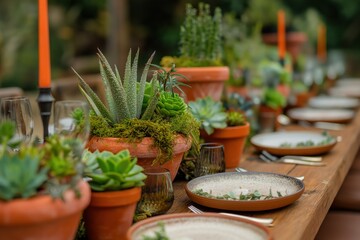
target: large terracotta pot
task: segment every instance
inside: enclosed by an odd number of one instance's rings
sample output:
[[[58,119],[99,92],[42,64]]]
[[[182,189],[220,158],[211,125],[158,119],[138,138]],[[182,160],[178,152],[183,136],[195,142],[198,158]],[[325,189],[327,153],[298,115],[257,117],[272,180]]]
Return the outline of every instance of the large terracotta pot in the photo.
[[[301,32],[287,32],[286,35],[286,48],[287,50],[290,54],[294,63],[295,63],[303,45],[307,40],[307,36],[305,33]],[[262,34],[262,38],[263,42],[269,45],[274,45],[275,47],[278,43],[278,37],[277,33],[265,33],[267,34]]]
[[[140,200],[141,194],[141,188],[139,187],[129,189],[120,191],[98,192],[91,192],[91,201],[89,206],[84,213],[84,219],[87,236],[89,240],[106,240],[125,239],[127,230],[132,224],[137,202]]]
[[[225,80],[226,82],[229,78],[229,68],[225,66],[218,67],[198,67],[176,68],[177,73],[182,74],[188,78],[188,80],[180,79],[178,80],[192,87],[180,87],[185,92],[186,96],[186,101],[194,101],[198,98],[203,98],[209,96],[213,98],[214,100],[219,101],[221,98]]]
[[[200,131],[201,135],[205,140],[207,142],[215,142],[220,143],[224,145],[225,157],[225,164],[226,168],[234,168],[239,166],[246,141],[246,139],[250,132],[250,124],[246,122],[246,125],[242,126],[227,127],[223,129],[216,129],[210,136],[204,131]]]
[[[64,200],[58,199],[54,199],[50,196],[46,195],[33,197],[28,199],[18,199],[7,202],[0,201],[0,239],[19,240],[27,239],[46,240],[73,240],[75,236],[83,211],[90,202],[90,187],[86,182],[82,181],[78,185],[81,195],[79,199],[74,192],[69,190],[64,193]]]
[[[158,154],[158,150],[153,147],[153,139],[149,137],[143,138],[142,142],[136,143],[127,143],[124,139],[118,138],[105,138],[94,136],[89,140],[87,147],[92,152],[97,150],[102,151],[109,151],[115,153],[125,149],[128,149],[131,155],[138,157],[138,164],[144,168],[147,168],[161,165],[157,164],[153,165],[153,161]],[[191,141],[180,135],[177,135],[174,143],[173,158],[160,166],[164,167],[169,170],[173,181],[174,180],[180,165],[183,156],[186,151],[190,149],[191,145]]]

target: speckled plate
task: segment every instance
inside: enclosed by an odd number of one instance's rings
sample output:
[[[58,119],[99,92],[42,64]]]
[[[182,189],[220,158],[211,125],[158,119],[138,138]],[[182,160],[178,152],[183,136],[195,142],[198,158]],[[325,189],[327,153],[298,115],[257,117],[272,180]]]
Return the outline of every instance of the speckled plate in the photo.
[[[181,214],[171,214],[154,217],[141,221],[133,225],[127,232],[127,240],[143,240],[144,236],[155,237],[155,232],[159,232],[160,228],[160,224],[163,224],[167,236],[173,240],[177,239],[178,240],[217,240],[221,239],[232,240],[271,240],[272,238],[269,230],[265,227],[257,223],[251,221],[229,216],[222,215],[214,213],[197,214],[187,213],[183,213]]]
[[[260,211],[274,209],[286,206],[297,200],[302,194],[304,190],[304,186],[303,182],[295,178],[288,176],[274,173],[256,172],[247,172],[243,173],[233,172],[217,173],[196,178],[188,182],[185,188],[187,194],[192,201],[201,205],[218,209],[240,211]],[[211,192],[212,195],[216,196],[220,196],[231,193],[239,193],[239,191],[246,191],[253,192],[257,190],[264,195],[269,195],[270,191],[275,198],[263,200],[228,200],[211,198],[193,193],[201,188],[205,192]],[[277,192],[281,192],[281,196],[278,196]]]
[[[318,155],[323,154],[329,151],[335,146],[337,142],[335,137],[333,137],[333,141],[323,145],[310,146],[300,147],[281,147],[281,144],[288,143],[294,146],[301,142],[305,142],[311,140],[315,143],[319,143],[326,140],[326,136],[320,133],[307,131],[288,131],[286,132],[276,132],[259,134],[252,137],[250,141],[254,147],[258,150],[264,150],[272,154],[281,156],[286,155],[307,155],[305,156]]]
[[[325,109],[344,108],[357,108],[359,105],[359,100],[356,98],[339,97],[329,96],[318,96],[320,97],[311,98],[308,103],[309,106],[315,108]]]
[[[295,108],[288,111],[288,116],[292,119],[299,121],[316,122],[325,122],[340,123],[344,123],[348,122],[352,120],[354,116],[354,111],[350,110],[342,109],[324,109],[304,108]]]
[[[360,84],[355,84],[353,85],[342,85],[334,87],[329,89],[328,94],[334,96],[349,97],[360,98]]]
[[[360,78],[343,78],[336,81],[336,86],[360,86]]]

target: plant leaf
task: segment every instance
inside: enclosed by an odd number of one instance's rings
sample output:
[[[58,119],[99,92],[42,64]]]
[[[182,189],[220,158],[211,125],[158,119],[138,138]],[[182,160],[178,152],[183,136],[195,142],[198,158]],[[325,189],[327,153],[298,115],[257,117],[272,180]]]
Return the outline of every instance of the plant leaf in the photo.
[[[137,118],[140,118],[142,107],[143,100],[144,96],[146,81],[148,73],[149,68],[155,54],[155,52],[153,52],[146,64],[142,73],[139,86],[139,91],[137,95]]]

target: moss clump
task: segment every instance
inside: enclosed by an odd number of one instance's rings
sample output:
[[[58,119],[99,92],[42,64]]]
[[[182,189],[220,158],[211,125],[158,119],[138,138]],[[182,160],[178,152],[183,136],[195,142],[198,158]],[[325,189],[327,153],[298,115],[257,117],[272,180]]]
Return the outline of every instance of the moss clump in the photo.
[[[112,126],[107,122],[105,118],[99,116],[91,115],[90,119],[91,131],[92,135],[100,137],[107,137],[126,138],[129,143],[133,143],[140,142],[145,137],[151,137],[154,141],[154,148],[158,149],[159,154],[154,161],[154,163],[162,164],[171,159],[173,154],[174,141],[176,134],[181,134],[190,139],[190,137],[199,135],[199,124],[187,111],[186,113],[172,118],[164,118],[158,115],[156,115],[150,120],[131,119],[115,124]]]

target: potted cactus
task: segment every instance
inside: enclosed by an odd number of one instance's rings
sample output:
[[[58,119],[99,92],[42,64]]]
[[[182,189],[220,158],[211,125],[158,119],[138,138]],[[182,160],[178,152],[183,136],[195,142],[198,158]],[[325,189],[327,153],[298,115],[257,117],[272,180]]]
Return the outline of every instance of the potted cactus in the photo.
[[[90,201],[90,189],[88,184],[82,180],[82,165],[81,161],[82,145],[78,139],[65,139],[56,135],[51,136],[42,146],[28,146],[22,145],[18,146],[19,151],[14,151],[7,145],[13,137],[15,132],[15,125],[10,122],[1,122],[0,127],[0,233],[1,239],[37,239],[42,240],[49,239],[50,235],[54,239],[74,239],[76,231],[83,211]]]
[[[213,17],[210,13],[210,5],[200,2],[198,9],[193,8],[191,4],[186,4],[186,14],[184,22],[180,30],[180,57],[165,56],[161,61],[161,65],[165,67],[171,67],[174,63],[177,68],[177,72],[186,76],[187,80],[179,80],[191,86],[191,88],[184,87],[181,89],[185,92],[187,101],[193,101],[199,98],[210,96],[216,100],[220,100],[224,83],[229,77],[229,68],[223,65],[221,60],[222,50],[222,14],[220,8],[216,8]]]
[[[142,173],[143,168],[136,164],[138,159],[131,157],[129,150],[123,150],[115,154],[107,151],[100,152],[96,151],[92,153],[88,151],[84,154],[83,160],[86,166],[84,173],[85,176],[91,179],[89,183],[92,190],[90,204],[84,213],[84,217],[85,227],[88,239],[124,239],[126,234],[127,229],[131,226],[137,202],[141,199],[141,187],[146,176]]]
[[[242,113],[233,111],[227,112],[224,109],[221,102],[215,101],[209,97],[205,98],[196,100],[198,101],[188,103],[194,116],[200,121],[202,130],[201,133],[201,137],[205,139],[206,142],[217,142],[223,144],[225,149],[225,162],[226,168],[234,168],[239,165],[245,144],[245,141],[250,132],[250,125],[246,120]]]
[[[155,70],[151,81],[147,82],[147,76],[153,55],[150,58],[144,68],[142,75],[138,79],[138,66],[139,50],[132,61],[130,49],[126,64],[125,74],[122,80],[116,68],[113,70],[103,54],[99,50],[100,71],[105,88],[106,96],[106,103],[102,102],[94,92],[78,74],[80,90],[86,98],[93,111],[90,117],[91,137],[87,146],[90,151],[109,151],[116,153],[127,148],[131,155],[137,157],[139,165],[145,168],[156,165],[161,165],[169,170],[173,180],[178,170],[183,154],[190,148],[193,138],[199,135],[198,122],[192,115],[183,99],[172,90],[178,86],[177,75],[172,67],[168,72],[161,69]]]

